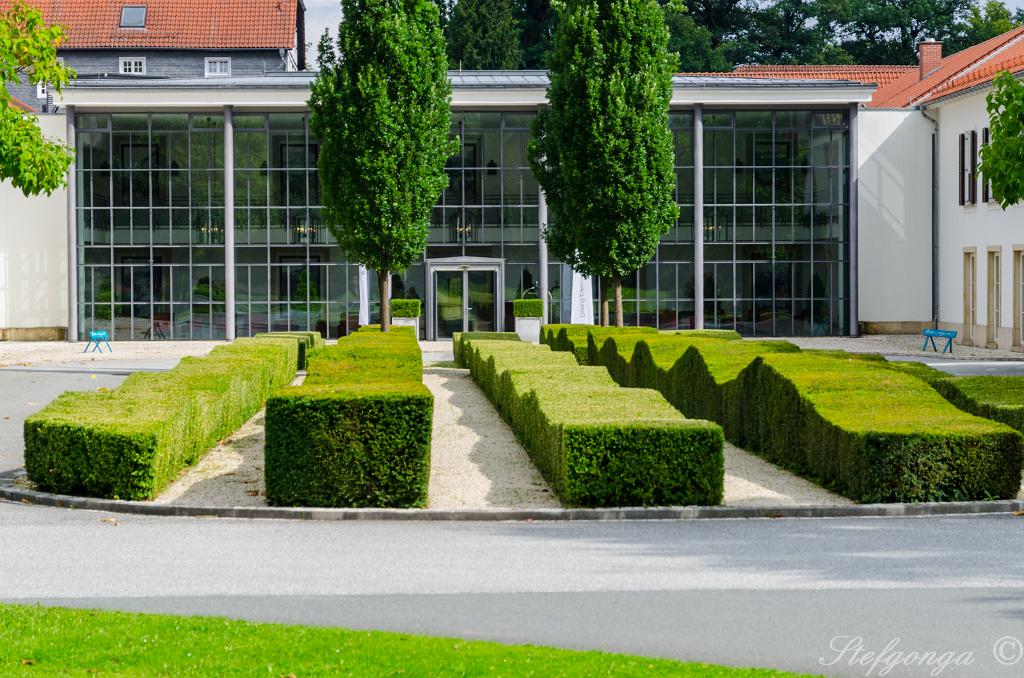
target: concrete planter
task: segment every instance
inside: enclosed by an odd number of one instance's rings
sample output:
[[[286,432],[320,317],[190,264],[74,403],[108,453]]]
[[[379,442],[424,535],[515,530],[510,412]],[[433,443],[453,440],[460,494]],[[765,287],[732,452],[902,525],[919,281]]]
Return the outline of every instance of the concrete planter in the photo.
[[[420,335],[420,317],[392,317],[392,326],[406,326],[415,328],[415,334],[418,340]]]
[[[541,327],[543,322],[542,317],[515,317],[515,330],[522,341],[530,342],[535,344],[539,344]]]

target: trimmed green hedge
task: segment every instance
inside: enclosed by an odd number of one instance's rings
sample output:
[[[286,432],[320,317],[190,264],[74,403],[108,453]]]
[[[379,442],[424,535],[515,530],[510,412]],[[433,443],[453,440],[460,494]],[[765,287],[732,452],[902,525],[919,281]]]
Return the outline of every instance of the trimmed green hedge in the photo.
[[[417,318],[421,316],[421,299],[403,299],[397,298],[390,300],[391,317],[396,318]]]
[[[573,353],[580,365],[591,365],[596,364],[592,359],[588,346],[588,338],[592,334],[602,339],[606,336],[621,336],[637,334],[652,335],[657,335],[658,331],[654,328],[646,327],[608,327],[573,324],[548,324],[541,327],[541,343],[550,346],[553,351],[567,351]]]
[[[278,390],[267,401],[265,457],[266,498],[271,505],[342,507],[418,507],[427,503],[433,398],[422,382],[422,356],[412,327],[394,327],[387,334],[365,328],[311,354],[306,379],[302,385]]]
[[[920,363],[889,362],[879,356],[827,351],[805,351],[785,341],[738,341],[681,333],[646,336],[629,333],[614,335],[590,333],[589,346],[593,362],[605,366],[619,385],[657,389],[686,416],[720,422],[728,440],[860,502],[972,500],[1013,497],[1019,489],[1024,438],[1009,428],[962,412],[938,395],[936,389],[961,408],[1014,424],[1012,403],[1024,397],[1024,378],[997,385],[986,381],[994,378],[951,378]],[[1010,406],[1004,410],[984,407],[985,399]],[[968,403],[971,391],[978,397]]]
[[[25,464],[29,478],[43,490],[129,500],[151,500],[187,466],[194,464],[219,440],[234,432],[260,409],[271,390],[288,384],[295,377],[299,340],[293,337],[239,339],[231,344],[216,347],[206,358],[183,358],[177,367],[165,373],[136,373],[127,378],[120,387],[110,391],[64,393],[38,413],[25,419]]]
[[[464,360],[464,348],[467,341],[473,340],[521,341],[517,333],[513,332],[457,332],[453,334],[453,345],[454,361],[459,365],[463,367],[468,367]]]
[[[475,380],[520,438],[535,464],[564,503],[571,506],[601,506],[717,504],[722,500],[724,472],[722,430],[712,423],[685,419],[655,391],[644,389],[625,390],[617,386],[603,367],[581,367],[568,355],[523,342],[469,340],[464,343],[463,355]]]
[[[513,313],[514,317],[531,317],[535,318],[543,316],[544,305],[542,299],[516,299],[512,301],[513,309]]]
[[[1009,427],[961,412],[918,378],[862,359],[798,354],[771,354],[756,359],[738,377],[741,408],[736,421],[741,425],[735,442],[779,464],[818,481],[859,502],[940,501],[984,500],[1014,497],[1019,492],[1024,438]]]
[[[326,345],[326,342],[319,332],[311,331],[289,331],[287,332],[275,332],[259,333],[255,335],[255,338],[294,338],[299,339],[297,368],[300,370],[305,370],[307,365],[307,354],[311,351]]]

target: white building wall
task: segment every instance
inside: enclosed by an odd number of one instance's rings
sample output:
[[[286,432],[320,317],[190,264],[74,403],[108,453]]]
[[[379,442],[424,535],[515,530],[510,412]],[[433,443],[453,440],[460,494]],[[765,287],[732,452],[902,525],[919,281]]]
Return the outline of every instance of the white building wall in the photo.
[[[988,251],[996,247],[1000,253],[1001,290],[998,296],[1001,303],[1001,320],[995,333],[994,345],[1005,349],[1021,342],[1013,337],[1015,292],[1014,275],[1014,248],[1024,246],[1024,206],[1018,205],[1003,211],[995,201],[982,202],[982,189],[979,177],[977,205],[959,206],[958,176],[959,166],[958,150],[959,134],[977,131],[980,147],[983,128],[989,125],[985,105],[986,90],[941,102],[929,110],[940,122],[940,160],[939,193],[940,240],[940,321],[943,326],[958,330],[960,342],[964,339],[965,300],[964,249],[974,248],[976,252],[976,321],[973,331],[973,344],[987,345],[986,326],[988,319]]]
[[[858,157],[859,175],[858,205],[859,217],[858,281],[860,321],[865,332],[917,332],[922,324],[931,319],[932,226],[931,221],[931,140],[934,127],[919,111],[862,109],[858,114]]]
[[[49,196],[43,195],[27,198],[7,180],[0,184],[0,339],[60,338],[67,325],[67,214],[66,191],[60,189]],[[39,123],[45,136],[62,140],[66,140],[66,118],[60,114],[39,116]]]

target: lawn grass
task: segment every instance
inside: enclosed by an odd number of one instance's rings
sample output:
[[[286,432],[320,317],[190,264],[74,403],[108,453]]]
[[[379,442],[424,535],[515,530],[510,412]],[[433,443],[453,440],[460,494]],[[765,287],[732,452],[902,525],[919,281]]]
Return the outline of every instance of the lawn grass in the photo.
[[[797,674],[758,669],[740,669],[595,652],[579,652],[532,646],[506,646],[493,643],[376,632],[252,623],[207,617],[180,617],[23,606],[0,605],[0,676],[88,675],[93,676],[294,676],[298,678],[313,676],[533,676],[546,678],[560,676],[682,676],[698,678],[783,677]]]

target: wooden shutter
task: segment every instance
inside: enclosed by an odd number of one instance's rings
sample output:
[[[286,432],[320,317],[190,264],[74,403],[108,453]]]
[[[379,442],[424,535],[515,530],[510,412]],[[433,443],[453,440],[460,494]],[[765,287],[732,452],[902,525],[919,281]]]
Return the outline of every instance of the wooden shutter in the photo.
[[[959,134],[959,152],[958,175],[959,198],[958,199],[959,205],[963,206],[966,202],[965,189],[965,153],[966,139],[965,134]]]
[[[990,183],[984,175],[982,177],[982,202],[987,203],[990,201]],[[982,129],[982,146],[987,146],[990,141],[990,131],[988,127]]]
[[[970,182],[969,191],[969,202],[974,206],[977,202],[977,176],[978,142],[977,130],[972,130],[970,134],[970,173],[969,178]]]

